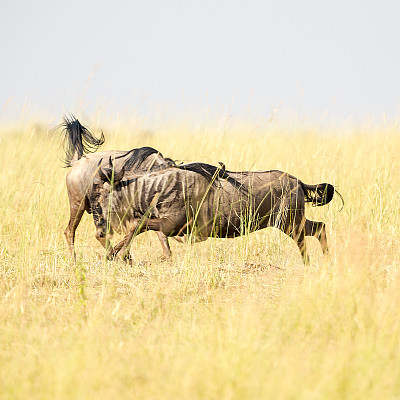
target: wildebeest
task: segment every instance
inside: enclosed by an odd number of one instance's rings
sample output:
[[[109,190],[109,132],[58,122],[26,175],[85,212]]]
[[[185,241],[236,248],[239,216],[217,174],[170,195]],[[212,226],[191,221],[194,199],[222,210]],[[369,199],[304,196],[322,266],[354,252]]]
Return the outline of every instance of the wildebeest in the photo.
[[[191,170],[190,164],[185,168],[168,167],[162,170],[138,175],[128,173],[115,167],[114,180],[110,175],[112,164],[107,171],[101,166],[93,188],[92,197],[93,208],[97,214],[96,226],[98,234],[105,235],[107,230],[112,234],[113,230],[127,234],[117,246],[108,250],[107,257],[112,258],[120,251],[124,257],[128,252],[131,240],[136,235],[147,230],[154,230],[168,236],[179,236],[186,234],[202,239],[209,237],[230,238],[267,227],[276,227],[291,237],[297,243],[304,261],[308,260],[305,243],[305,236],[314,236],[319,239],[324,254],[328,251],[325,223],[307,220],[305,216],[305,203],[309,202],[317,206],[325,205],[332,200],[335,190],[331,184],[323,183],[316,185],[306,184],[290,174],[280,171],[233,172],[225,170],[225,166],[218,168],[204,164]],[[199,173],[201,169],[210,173]]]
[[[92,191],[93,179],[96,174],[99,167],[108,165],[109,156],[113,156],[115,167],[127,171],[137,170],[148,171],[162,164],[167,165],[171,165],[175,163],[170,159],[162,157],[162,154],[153,148],[147,147],[138,148],[127,151],[114,150],[110,151],[96,152],[97,149],[103,144],[105,139],[103,133],[98,139],[73,116],[69,117],[65,116],[63,122],[60,126],[63,130],[64,135],[65,162],[66,167],[72,167],[67,175],[66,181],[70,206],[70,219],[65,232],[66,239],[72,255],[76,258],[74,244],[75,232],[85,211],[91,213],[92,211],[89,200],[89,196]],[[104,237],[96,235],[96,237],[103,246],[106,247],[106,241]],[[161,232],[157,232],[162,243],[166,240]],[[105,159],[104,164],[98,162]]]
[[[100,168],[101,160],[99,163],[99,175],[102,179],[96,177],[93,181],[93,188],[89,200],[93,213],[94,222],[96,226],[96,237],[106,238],[106,243],[105,247],[109,246],[109,242],[115,229],[120,234],[123,230],[120,225],[114,224],[114,228],[109,224],[109,220],[103,216],[103,209],[99,201],[100,192],[105,182],[120,182],[124,176],[130,179],[136,179],[144,175],[148,174],[148,170],[132,170],[126,173],[123,166],[117,174],[115,170],[110,156],[108,168]],[[235,186],[240,186],[240,183],[226,173],[224,166],[221,162],[221,167],[217,167],[207,164],[199,162],[195,162],[184,164],[173,164],[166,162],[152,168],[151,172],[162,171],[171,168],[192,172],[201,176],[211,183],[217,178],[225,180]],[[163,248],[163,258],[167,259],[171,257],[171,252],[167,236],[162,231],[156,230]],[[121,247],[126,243],[126,237],[122,241],[115,246],[114,250],[110,250],[110,254],[115,253],[112,257],[116,255]],[[177,235],[169,235],[179,242],[183,243],[185,241],[178,237],[187,234],[187,230],[184,230]],[[208,237],[191,236],[189,241],[193,242],[206,240]],[[129,259],[129,253],[124,253],[125,259]],[[142,214],[148,213],[142,210]]]

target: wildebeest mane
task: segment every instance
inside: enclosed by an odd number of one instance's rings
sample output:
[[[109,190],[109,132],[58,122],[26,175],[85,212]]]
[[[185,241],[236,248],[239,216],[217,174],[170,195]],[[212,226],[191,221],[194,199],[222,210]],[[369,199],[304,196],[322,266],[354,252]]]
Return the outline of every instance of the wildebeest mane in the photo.
[[[154,148],[150,147],[144,147],[138,148],[133,149],[121,156],[117,157],[118,158],[124,157],[129,154],[131,155],[126,159],[123,165],[125,171],[135,170],[139,170],[139,169],[143,163],[150,155],[155,154],[159,154],[163,158],[162,154]],[[171,159],[166,159],[166,161],[172,161]]]
[[[64,129],[62,131],[64,134],[64,145],[65,157],[64,162],[67,167],[71,167],[71,161],[77,153],[77,159],[79,159],[85,154],[95,152],[103,144],[105,140],[103,132],[101,134],[100,138],[96,138],[89,129],[84,126],[71,114],[68,116],[64,116],[63,121],[59,126]]]
[[[155,165],[150,168],[140,169],[140,166],[149,155],[156,153],[160,154],[162,156],[158,151],[150,147],[143,147],[145,148],[134,149],[130,151],[132,154],[122,167],[126,171],[130,171],[136,175],[146,174],[173,168],[194,172],[206,178],[212,185],[217,186],[219,183],[218,178],[226,180],[234,186],[243,191],[247,192],[247,189],[239,182],[230,176],[225,169],[225,165],[221,163],[221,167],[217,167],[209,164],[198,162],[177,165],[171,158],[165,158],[163,164]],[[111,181],[113,166],[111,156],[109,162],[109,167],[103,169],[103,172],[109,181]],[[129,178],[127,182],[119,182],[124,186],[133,180]],[[101,164],[102,158],[98,163]],[[115,158],[121,158],[123,155]]]
[[[124,173],[129,172],[135,176],[138,176],[153,172],[165,170],[172,167],[176,166],[175,162],[169,158],[165,158],[161,164],[149,166],[148,168],[139,169],[140,166],[149,155],[145,156],[145,151],[142,155],[143,157],[140,162],[137,166],[133,163],[128,164],[128,167],[126,167],[126,162],[122,165],[121,169],[114,173],[119,174],[123,169]],[[102,170],[99,170],[99,174],[102,179],[111,182],[114,168],[111,155],[109,158],[108,167],[100,168],[103,159],[102,157],[98,163],[98,167]],[[124,154],[128,154],[136,150],[142,150],[140,149],[134,149],[129,152]],[[116,157],[116,159],[124,157],[124,155]],[[147,154],[154,154],[154,152],[150,152]],[[156,153],[161,154],[157,150]]]
[[[183,164],[176,166],[180,169],[191,171],[197,173],[201,175],[207,179],[214,185],[218,184],[218,178],[226,180],[234,186],[244,191],[247,191],[247,189],[235,179],[231,177],[225,169],[225,164],[220,163],[221,167],[217,167],[209,164],[198,162],[193,163]]]

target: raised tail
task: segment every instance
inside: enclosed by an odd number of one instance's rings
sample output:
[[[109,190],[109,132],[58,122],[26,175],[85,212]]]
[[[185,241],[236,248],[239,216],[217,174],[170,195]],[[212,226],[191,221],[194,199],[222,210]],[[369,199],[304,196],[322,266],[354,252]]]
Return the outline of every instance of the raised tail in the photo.
[[[334,186],[328,183],[322,183],[315,185],[309,185],[302,182],[302,187],[304,191],[305,197],[305,202],[311,202],[315,206],[321,206],[329,203],[332,199],[335,192]]]
[[[72,115],[63,117],[63,123],[59,126],[63,128],[64,140],[64,145],[65,157],[64,161],[66,166],[70,167],[72,162],[80,159],[85,154],[95,152],[105,141],[104,135],[102,132],[100,138],[96,138],[90,131],[89,129],[84,126]]]

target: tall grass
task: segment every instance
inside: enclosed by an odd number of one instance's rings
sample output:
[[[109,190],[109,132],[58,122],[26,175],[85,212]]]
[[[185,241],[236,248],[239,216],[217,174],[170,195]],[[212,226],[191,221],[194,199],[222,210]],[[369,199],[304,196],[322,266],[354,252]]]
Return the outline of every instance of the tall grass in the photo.
[[[106,131],[105,149],[128,149],[145,145],[157,148],[166,156],[185,161],[224,162],[229,170],[283,169],[308,183],[329,182],[335,184],[346,200],[345,209],[339,213],[341,202],[337,199],[325,207],[306,208],[308,218],[326,222],[331,255],[325,259],[315,238],[307,238],[311,264],[304,268],[297,246],[278,230],[268,229],[235,239],[212,239],[190,246],[172,242],[173,261],[161,262],[162,251],[155,234],[151,232],[138,236],[133,243],[134,266],[105,261],[103,250],[94,238],[94,224],[87,214],[76,232],[78,264],[71,264],[63,234],[69,215],[60,137],[36,126],[26,126],[0,134],[0,399],[85,399],[89,398],[202,399],[378,399],[400,397],[400,247],[399,240],[400,206],[400,140],[398,129],[347,134],[305,132],[289,133],[278,129],[253,131],[251,127],[219,133],[209,129],[166,128],[152,134],[125,128]]]

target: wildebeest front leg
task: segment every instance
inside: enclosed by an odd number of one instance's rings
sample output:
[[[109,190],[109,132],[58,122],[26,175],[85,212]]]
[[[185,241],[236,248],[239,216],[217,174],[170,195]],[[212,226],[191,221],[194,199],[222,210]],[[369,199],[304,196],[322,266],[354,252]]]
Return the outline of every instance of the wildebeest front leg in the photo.
[[[125,260],[131,260],[129,253],[129,247],[133,238],[135,234],[137,235],[148,230],[155,230],[158,236],[162,246],[163,250],[163,257],[167,259],[171,258],[171,252],[167,236],[161,231],[161,225],[164,221],[160,219],[149,219],[145,218],[140,220],[132,221],[131,228],[129,232],[117,245],[110,249],[107,253],[107,258],[112,260],[122,249],[122,258]]]
[[[132,261],[132,258],[129,252],[129,248],[135,232],[134,230],[131,230],[122,240],[113,247],[110,247],[108,251],[107,252],[106,259],[111,260],[115,258],[122,249],[122,251],[121,256],[124,261],[128,261],[131,265]]]
[[[112,245],[111,244],[111,239],[113,235],[111,234],[107,234],[107,235],[101,230],[97,230],[95,236],[96,238],[99,242],[104,248],[107,252],[107,254],[113,249]],[[107,259],[110,259],[108,256],[107,257]]]
[[[168,243],[168,238],[165,234],[160,231],[156,231],[156,232],[161,243],[161,244],[163,251],[163,259],[167,260],[171,258],[172,254],[170,248],[169,241]]]
[[[307,252],[305,238],[305,233],[303,229],[302,231],[295,236],[293,237],[297,244],[299,248],[301,255],[303,259],[304,264],[307,265],[309,264],[309,257]]]
[[[282,230],[295,241],[300,251],[304,264],[309,265],[309,258],[307,252],[305,238],[305,228],[306,220],[304,216],[302,217],[298,215],[289,214],[289,218],[286,219],[286,223]]]

